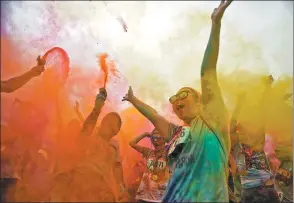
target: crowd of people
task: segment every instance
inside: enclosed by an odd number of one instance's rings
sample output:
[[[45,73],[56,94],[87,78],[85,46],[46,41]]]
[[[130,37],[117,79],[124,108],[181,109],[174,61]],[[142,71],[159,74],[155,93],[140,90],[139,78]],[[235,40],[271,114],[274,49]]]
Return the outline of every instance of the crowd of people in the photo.
[[[270,75],[265,82],[265,90],[257,109],[262,121],[259,125],[258,129],[253,131],[238,119],[246,93],[237,96],[238,101],[232,116],[228,115],[225,104],[217,79],[217,73],[216,69],[219,52],[221,22],[224,12],[233,1],[221,1],[220,5],[214,10],[211,16],[212,23],[210,35],[201,66],[201,93],[190,87],[183,87],[174,95],[169,100],[174,112],[184,125],[175,125],[159,114],[156,110],[139,99],[134,93],[131,87],[121,101],[128,101],[145,117],[153,124],[154,128],[151,132],[147,132],[133,138],[129,143],[130,147],[142,155],[144,159],[136,164],[133,169],[136,179],[130,184],[126,184],[120,151],[119,143],[114,139],[121,129],[122,121],[121,116],[115,112],[107,113],[97,127],[98,118],[107,98],[107,92],[105,88],[100,88],[95,100],[92,110],[85,119],[79,110],[79,103],[74,107],[78,119],[72,119],[58,134],[71,134],[65,137],[66,149],[61,138],[54,143],[55,147],[43,144],[41,139],[31,135],[40,133],[29,128],[18,128],[12,123],[5,125],[1,123],[1,201],[32,202],[128,202],[132,201],[145,202],[216,202],[273,203],[293,201],[292,194],[293,181],[292,168],[293,161],[291,156],[281,162],[276,156],[275,151],[265,150],[271,136],[267,133],[267,107],[270,96],[271,86],[274,80]],[[6,81],[1,81],[1,93],[11,93],[22,87],[33,78],[42,74],[45,70],[46,61],[38,56],[36,66],[22,75]],[[34,107],[29,103],[17,100],[14,105],[19,106],[20,111],[29,112]],[[153,146],[150,148],[137,144],[147,137]],[[36,125],[41,126],[48,121],[40,119]]]

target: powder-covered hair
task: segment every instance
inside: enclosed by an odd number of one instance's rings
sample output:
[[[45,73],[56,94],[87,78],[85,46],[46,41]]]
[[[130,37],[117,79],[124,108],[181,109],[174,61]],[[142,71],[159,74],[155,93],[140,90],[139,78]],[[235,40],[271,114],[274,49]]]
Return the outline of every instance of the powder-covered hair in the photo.
[[[201,102],[201,93],[194,89],[190,87],[184,87],[179,90],[181,90],[186,89],[190,91],[192,93],[194,97],[197,101],[197,102]]]
[[[122,123],[122,122],[121,118],[119,114],[115,112],[111,112],[106,115],[107,116],[113,116],[118,118],[119,125],[123,124]]]

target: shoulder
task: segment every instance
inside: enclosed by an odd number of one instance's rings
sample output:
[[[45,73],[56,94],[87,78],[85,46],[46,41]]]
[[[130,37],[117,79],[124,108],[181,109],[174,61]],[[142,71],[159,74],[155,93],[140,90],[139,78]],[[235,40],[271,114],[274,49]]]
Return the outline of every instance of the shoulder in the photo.
[[[225,121],[219,122],[217,120],[213,119],[208,115],[206,114],[202,114],[202,120],[204,124],[208,129],[208,130],[216,136],[223,148],[226,153],[229,153],[231,145],[230,141],[229,132],[229,123]]]
[[[119,142],[117,140],[111,139],[109,143],[109,144],[117,150],[119,150]]]

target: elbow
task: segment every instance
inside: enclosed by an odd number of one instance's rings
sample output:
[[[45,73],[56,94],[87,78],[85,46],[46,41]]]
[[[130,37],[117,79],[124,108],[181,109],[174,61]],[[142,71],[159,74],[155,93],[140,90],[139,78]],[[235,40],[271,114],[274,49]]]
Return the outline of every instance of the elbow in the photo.
[[[14,92],[16,89],[14,88],[1,88],[1,92],[10,93]]]
[[[130,141],[129,144],[130,147],[134,148],[134,142],[132,141]]]

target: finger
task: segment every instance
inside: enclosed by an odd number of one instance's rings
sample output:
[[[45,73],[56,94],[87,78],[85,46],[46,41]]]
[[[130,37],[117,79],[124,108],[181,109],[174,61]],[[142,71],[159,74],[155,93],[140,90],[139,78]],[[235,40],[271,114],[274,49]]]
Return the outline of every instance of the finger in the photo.
[[[227,0],[224,5],[226,9],[233,1],[234,0]]]

